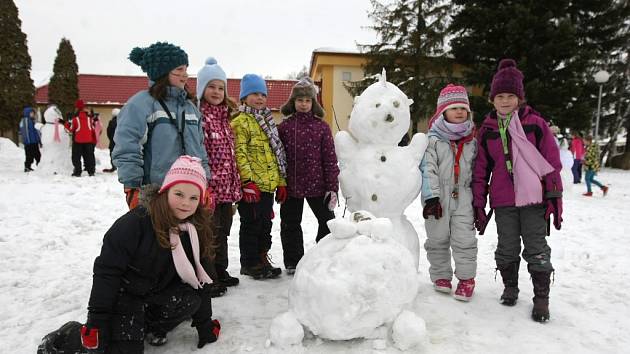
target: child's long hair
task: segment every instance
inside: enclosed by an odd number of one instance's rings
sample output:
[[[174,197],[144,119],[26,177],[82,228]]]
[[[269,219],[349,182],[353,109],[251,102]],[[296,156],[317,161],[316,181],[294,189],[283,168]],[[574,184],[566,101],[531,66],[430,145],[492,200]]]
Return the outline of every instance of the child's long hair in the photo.
[[[157,100],[162,100],[166,99],[167,87],[170,86],[168,75],[166,75],[155,81],[155,82],[149,89],[149,94]],[[187,99],[191,100],[191,101],[195,102],[195,98],[189,91],[186,84],[183,89],[186,93]]]
[[[169,231],[174,228],[178,229],[180,223],[183,223],[174,216],[168,204],[168,193],[164,192],[155,195],[149,203],[148,208],[155,234],[158,242],[161,247],[171,249],[174,247],[170,244]],[[186,220],[194,225],[198,233],[200,246],[200,256],[214,262],[216,246],[216,239],[212,231],[212,219],[209,211],[200,204],[194,214]]]

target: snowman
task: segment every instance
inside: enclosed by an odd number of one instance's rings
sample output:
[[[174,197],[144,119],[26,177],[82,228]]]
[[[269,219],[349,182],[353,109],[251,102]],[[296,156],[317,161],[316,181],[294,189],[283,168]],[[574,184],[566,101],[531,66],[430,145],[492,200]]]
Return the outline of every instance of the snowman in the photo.
[[[58,121],[63,118],[61,111],[54,105],[50,105],[43,114],[45,123],[41,128],[42,152],[42,158],[38,166],[37,170],[47,173],[58,174],[70,174],[73,169],[71,161],[71,148],[69,135],[65,130],[62,124]]]
[[[393,237],[410,251],[417,269],[419,258],[419,242],[417,233],[404,214],[405,209],[415,200],[421,189],[422,178],[419,166],[428,142],[426,135],[421,133],[415,134],[407,147],[401,147],[397,145],[410,126],[410,112],[409,107],[413,102],[396,86],[386,81],[385,69],[377,82],[371,85],[360,95],[356,97],[349,123],[349,132],[343,131],[338,132],[335,137],[335,145],[340,167],[339,179],[341,190],[350,211],[366,210],[378,217],[390,219],[394,228]]]
[[[271,320],[269,343],[281,347],[300,345],[304,337],[309,333],[328,340],[348,340],[356,338],[372,339],[374,347],[385,349],[389,333],[395,346],[403,350],[421,343],[426,336],[425,320],[408,310],[417,294],[419,283],[417,269],[412,256],[405,247],[395,240],[392,222],[387,218],[377,218],[364,210],[351,213],[350,220],[338,218],[327,221],[331,233],[307,252],[298,265],[288,293],[289,309]]]

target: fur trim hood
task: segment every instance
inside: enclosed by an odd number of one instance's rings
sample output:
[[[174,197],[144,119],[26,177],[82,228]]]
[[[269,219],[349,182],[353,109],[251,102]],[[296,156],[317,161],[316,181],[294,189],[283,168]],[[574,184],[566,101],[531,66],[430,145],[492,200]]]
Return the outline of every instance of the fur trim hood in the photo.
[[[160,186],[156,184],[149,184],[147,185],[143,185],[140,190],[138,200],[138,205],[145,207],[149,211],[150,202],[155,198],[156,198],[159,193]]]
[[[290,98],[280,109],[281,113],[286,116],[289,116],[296,112],[295,105],[295,99],[299,97],[308,97],[312,99],[312,108],[311,110],[314,115],[320,118],[324,118],[325,114],[324,110],[317,100],[318,89],[310,77],[306,77],[298,81],[292,89]]]

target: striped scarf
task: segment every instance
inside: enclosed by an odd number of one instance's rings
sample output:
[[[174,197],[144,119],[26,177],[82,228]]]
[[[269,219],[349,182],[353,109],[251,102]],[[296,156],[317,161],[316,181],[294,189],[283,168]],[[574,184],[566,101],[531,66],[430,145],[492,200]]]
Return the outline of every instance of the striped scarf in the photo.
[[[266,107],[261,110],[256,109],[246,105],[239,105],[239,111],[253,116],[268,138],[272,149],[276,157],[281,176],[286,179],[287,177],[287,161],[284,147],[280,139],[277,127],[274,121],[270,110]]]

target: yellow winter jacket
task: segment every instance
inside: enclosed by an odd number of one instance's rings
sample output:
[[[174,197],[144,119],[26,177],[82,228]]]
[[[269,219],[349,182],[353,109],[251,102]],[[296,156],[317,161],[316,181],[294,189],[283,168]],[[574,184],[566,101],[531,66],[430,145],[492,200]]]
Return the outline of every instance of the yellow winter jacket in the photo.
[[[281,176],[276,157],[271,148],[268,138],[253,116],[246,113],[242,112],[232,120],[231,124],[235,137],[235,150],[236,160],[242,183],[250,180],[255,183],[262,192],[266,192],[273,193],[278,186],[286,186],[286,180]]]

